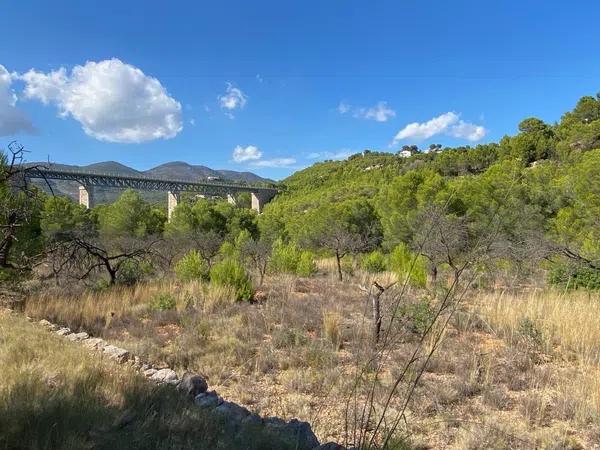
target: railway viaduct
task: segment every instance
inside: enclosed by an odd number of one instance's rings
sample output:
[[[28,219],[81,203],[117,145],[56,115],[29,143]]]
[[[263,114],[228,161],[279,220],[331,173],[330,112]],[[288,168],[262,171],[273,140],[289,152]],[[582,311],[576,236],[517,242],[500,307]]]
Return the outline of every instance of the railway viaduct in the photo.
[[[261,187],[218,181],[203,181],[175,180],[145,177],[94,173],[82,171],[74,171],[61,169],[57,170],[49,168],[35,168],[27,171],[27,178],[36,178],[40,179],[70,181],[79,183],[79,203],[87,208],[92,208],[94,204],[94,187],[108,187],[108,188],[162,191],[167,192],[168,208],[168,218],[170,219],[180,199],[180,194],[186,192],[195,193],[201,196],[226,198],[231,203],[235,203],[235,194],[248,191],[251,195],[251,208],[261,213],[264,205],[276,195],[278,190],[274,188]]]

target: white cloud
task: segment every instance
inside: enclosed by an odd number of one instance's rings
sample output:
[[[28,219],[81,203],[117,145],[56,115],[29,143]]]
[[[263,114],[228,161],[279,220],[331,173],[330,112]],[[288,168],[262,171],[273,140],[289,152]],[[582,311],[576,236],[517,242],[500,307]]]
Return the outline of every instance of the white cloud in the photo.
[[[175,137],[183,128],[181,116],[181,104],[169,95],[166,90],[157,79],[146,75],[139,69],[116,59],[95,62],[87,62],[82,66],[75,66],[69,75],[64,67],[46,74],[32,69],[20,77],[26,82],[25,97],[41,100],[44,104],[54,103],[59,109],[59,114],[63,117],[71,116],[81,124],[85,133],[99,140],[122,143],[139,143],[159,139],[167,139]]]
[[[377,104],[371,107],[355,107],[343,102],[339,104],[337,109],[340,114],[345,114],[351,112],[353,117],[368,120],[374,120],[378,122],[386,122],[392,118],[395,117],[396,113],[393,109],[388,106],[387,102],[383,101],[379,101]]]
[[[227,83],[226,91],[224,95],[218,97],[220,104],[221,108],[231,111],[238,109],[243,109],[246,104],[247,100],[247,96],[238,88],[233,86],[231,83]],[[229,113],[227,113],[230,118],[234,118],[230,111]]]
[[[296,162],[296,158],[284,157],[282,158],[277,158],[266,160],[260,160],[252,162],[251,165],[257,167],[275,168],[282,167],[292,167]]]
[[[466,139],[473,142],[481,139],[487,134],[487,130],[482,126],[477,125],[461,120],[459,114],[452,112],[448,112],[423,123],[415,122],[407,125],[397,133],[393,140],[392,145],[404,139],[419,140],[424,140],[439,134],[445,134],[454,137]]]
[[[340,160],[345,159],[357,152],[354,152],[347,149],[343,149],[335,152],[330,151],[316,152],[311,153],[306,157],[309,159],[317,159]]]
[[[456,125],[451,128],[450,133],[453,137],[462,138],[466,139],[473,142],[480,140],[487,134],[487,130],[482,126],[469,123],[460,120]]]
[[[295,158],[285,157],[269,159],[262,159],[263,155],[263,152],[259,150],[257,146],[251,145],[244,147],[237,145],[234,150],[232,156],[234,162],[239,163],[247,164],[254,167],[272,168],[283,167],[290,167],[297,162]]]
[[[396,115],[395,111],[387,106],[387,102],[381,101],[374,106],[369,108],[361,108],[355,113],[355,117],[363,118],[369,120],[374,120],[378,122],[385,122]]]
[[[16,95],[11,86],[14,76],[10,74],[4,66],[0,64],[0,136],[6,136],[15,134],[19,132],[33,132],[33,127],[29,118],[23,111],[16,106],[18,100]]]
[[[235,148],[233,152],[232,157],[235,162],[239,163],[258,160],[262,157],[262,153],[256,146],[250,145],[246,147],[242,147],[238,145]]]
[[[351,106],[343,102],[340,102],[337,109],[340,114],[344,114],[350,111],[351,107]]]

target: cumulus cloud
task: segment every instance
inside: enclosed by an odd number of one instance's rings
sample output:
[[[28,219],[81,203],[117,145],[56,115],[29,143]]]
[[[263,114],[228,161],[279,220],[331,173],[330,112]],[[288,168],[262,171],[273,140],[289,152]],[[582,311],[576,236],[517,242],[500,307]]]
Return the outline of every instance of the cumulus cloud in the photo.
[[[295,158],[285,157],[269,159],[262,159],[263,155],[263,152],[259,150],[257,146],[251,145],[244,147],[237,145],[233,151],[232,156],[234,162],[239,163],[247,164],[254,167],[272,168],[283,167],[290,167],[297,162]]]
[[[244,147],[237,145],[233,152],[232,157],[235,162],[240,163],[249,161],[258,160],[262,157],[262,152],[255,146],[251,145]]]
[[[308,159],[317,159],[340,160],[345,159],[357,152],[346,149],[341,149],[343,150],[333,151],[313,152],[307,155]]]
[[[378,122],[386,122],[391,118],[395,117],[396,113],[393,109],[388,106],[387,102],[383,101],[379,101],[377,104],[371,107],[357,107],[341,102],[338,106],[337,110],[341,114],[351,113],[353,117],[368,120],[374,120]]]
[[[460,120],[457,124],[450,129],[450,134],[454,137],[466,139],[474,142],[482,139],[487,134],[487,130],[482,126],[469,123]]]
[[[39,100],[45,104],[55,104],[58,108],[61,117],[72,117],[80,123],[85,133],[99,140],[122,143],[139,143],[159,139],[167,139],[175,137],[182,129],[181,104],[169,95],[166,90],[157,79],[146,75],[139,69],[116,59],[88,62],[74,67],[70,74],[63,68],[47,73],[31,70],[20,77],[26,83],[24,92],[26,97]]]
[[[340,102],[337,109],[340,114],[344,114],[350,111],[351,110],[351,106],[343,102]]]
[[[4,66],[0,64],[0,136],[7,136],[15,134],[19,132],[33,132],[33,127],[27,114],[17,107],[18,98],[14,91],[11,87],[14,76],[10,74]]]
[[[452,112],[448,112],[426,122],[420,123],[416,122],[409,124],[399,131],[394,138],[392,145],[404,139],[419,140],[424,140],[439,134],[445,134],[450,136],[469,140],[474,142],[480,140],[487,134],[487,130],[482,126],[466,122],[460,119],[459,114]]]
[[[251,165],[256,167],[277,168],[284,168],[293,166],[296,162],[296,158],[284,157],[282,158],[276,158],[265,160],[259,160],[251,163]]]
[[[218,97],[221,108],[230,111],[226,114],[231,118],[233,118],[231,111],[238,109],[243,109],[246,104],[247,100],[247,96],[238,88],[233,86],[231,83],[227,83],[226,91],[224,95]]]

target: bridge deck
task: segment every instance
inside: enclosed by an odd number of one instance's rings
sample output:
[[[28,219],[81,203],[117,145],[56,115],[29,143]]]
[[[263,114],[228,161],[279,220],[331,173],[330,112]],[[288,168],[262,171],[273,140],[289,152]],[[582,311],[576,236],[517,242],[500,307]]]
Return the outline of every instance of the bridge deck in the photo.
[[[128,176],[77,171],[36,168],[27,171],[27,177],[54,180],[73,181],[85,186],[98,186],[127,189],[128,188],[144,190],[152,190],[178,192],[196,192],[209,195],[221,195],[234,194],[240,192],[250,192],[269,196],[273,196],[278,193],[278,189],[265,187],[215,181],[209,181],[201,182],[185,180],[175,180],[136,176]]]

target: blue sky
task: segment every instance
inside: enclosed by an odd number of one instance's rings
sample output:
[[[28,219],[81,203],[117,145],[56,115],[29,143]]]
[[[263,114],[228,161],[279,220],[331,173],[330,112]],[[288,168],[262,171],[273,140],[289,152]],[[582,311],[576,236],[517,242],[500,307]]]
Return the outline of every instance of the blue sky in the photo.
[[[277,179],[316,161],[368,149],[395,151],[406,143],[425,147],[432,143],[459,145],[493,141],[515,131],[519,120],[533,115],[553,123],[582,96],[600,92],[600,29],[593,20],[600,14],[600,3],[589,1],[374,0],[236,1],[203,2],[113,1],[0,1],[3,28],[0,49],[0,148],[16,138],[30,150],[29,159],[81,164],[113,159],[143,170],[173,159],[220,168],[251,171]]]

